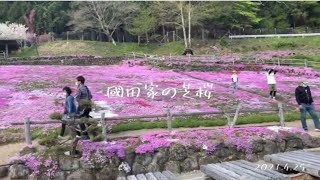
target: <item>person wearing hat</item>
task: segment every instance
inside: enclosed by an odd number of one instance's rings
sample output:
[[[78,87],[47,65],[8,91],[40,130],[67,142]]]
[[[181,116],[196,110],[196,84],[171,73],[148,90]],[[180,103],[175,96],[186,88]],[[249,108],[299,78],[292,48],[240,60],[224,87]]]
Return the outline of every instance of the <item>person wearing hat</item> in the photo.
[[[313,100],[309,85],[307,80],[302,80],[299,86],[296,88],[295,93],[296,100],[299,106],[300,111],[301,115],[301,120],[302,126],[305,131],[308,131],[308,129],[306,121],[306,112],[309,112],[313,120],[315,127],[315,131],[320,132],[320,124],[319,119],[315,111],[313,104]]]
[[[233,70],[232,72],[231,81],[232,79],[233,88],[233,92],[238,89],[238,78],[237,71]]]

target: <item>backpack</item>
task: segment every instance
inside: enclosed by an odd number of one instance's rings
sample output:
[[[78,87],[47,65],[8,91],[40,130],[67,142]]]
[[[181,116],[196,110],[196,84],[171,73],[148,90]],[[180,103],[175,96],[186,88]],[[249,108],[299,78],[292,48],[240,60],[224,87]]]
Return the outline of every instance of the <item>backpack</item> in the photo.
[[[85,86],[87,90],[88,100],[90,100],[91,102],[92,96],[91,92],[87,86]]]

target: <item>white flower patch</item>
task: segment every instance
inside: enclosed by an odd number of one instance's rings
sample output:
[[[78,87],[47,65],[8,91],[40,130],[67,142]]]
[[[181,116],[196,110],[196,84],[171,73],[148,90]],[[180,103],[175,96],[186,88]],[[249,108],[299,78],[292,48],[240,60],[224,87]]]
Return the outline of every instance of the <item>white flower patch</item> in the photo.
[[[271,126],[266,128],[272,131],[279,132],[279,130],[289,131],[291,128],[287,127],[275,126]]]
[[[123,162],[119,165],[118,169],[119,171],[123,171],[127,173],[129,173],[131,170],[131,168],[127,162]]]
[[[203,145],[202,148],[204,150],[208,150],[208,147],[205,145]]]

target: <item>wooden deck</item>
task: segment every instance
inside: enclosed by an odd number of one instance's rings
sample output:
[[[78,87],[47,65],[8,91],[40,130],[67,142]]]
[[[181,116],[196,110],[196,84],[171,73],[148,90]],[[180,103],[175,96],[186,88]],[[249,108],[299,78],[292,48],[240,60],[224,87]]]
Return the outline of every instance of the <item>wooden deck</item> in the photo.
[[[285,170],[290,169],[308,174],[309,174],[313,176],[320,177],[320,151],[300,150],[302,151],[294,151],[275,154],[269,155],[264,156],[264,160],[267,162],[273,163],[273,164],[282,166]]]
[[[244,160],[237,160],[239,161],[234,161],[218,163],[216,164],[202,165],[200,168],[201,171],[211,177],[217,180],[288,180],[291,178],[288,176],[272,170],[267,169],[263,170],[260,168],[258,168],[258,165]]]
[[[144,174],[133,175],[126,177],[118,177],[117,180],[179,180],[178,178],[169,171],[163,171],[162,173],[160,172],[151,172]]]

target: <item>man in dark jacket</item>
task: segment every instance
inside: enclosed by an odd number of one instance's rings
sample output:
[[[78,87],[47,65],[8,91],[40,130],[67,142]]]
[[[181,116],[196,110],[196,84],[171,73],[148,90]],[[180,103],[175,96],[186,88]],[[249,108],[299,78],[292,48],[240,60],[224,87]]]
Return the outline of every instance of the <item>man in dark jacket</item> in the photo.
[[[312,118],[314,122],[315,127],[315,131],[320,132],[320,123],[317,115],[314,109],[313,103],[313,99],[311,93],[309,85],[308,87],[308,82],[305,80],[303,80],[300,85],[296,88],[295,93],[296,100],[299,106],[300,111],[301,115],[301,120],[302,126],[304,130],[308,131],[308,129],[306,121],[306,112],[308,111]]]
[[[77,114],[80,118],[84,117],[87,118],[91,117],[89,114],[91,110],[91,105],[92,95],[88,87],[83,83],[85,83],[85,79],[83,76],[79,76],[76,78],[77,92],[75,98],[78,103],[77,110]],[[81,129],[84,131],[86,128],[87,127],[83,124],[80,124]],[[83,135],[87,137],[88,139],[88,134],[86,131]]]

